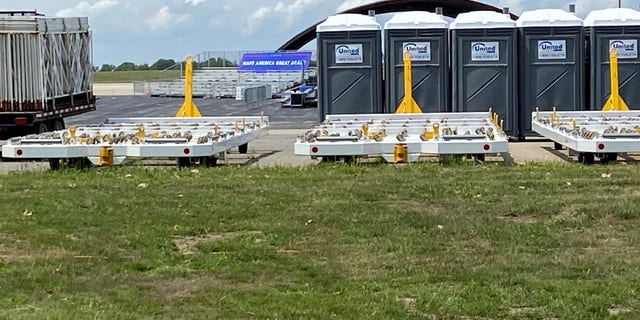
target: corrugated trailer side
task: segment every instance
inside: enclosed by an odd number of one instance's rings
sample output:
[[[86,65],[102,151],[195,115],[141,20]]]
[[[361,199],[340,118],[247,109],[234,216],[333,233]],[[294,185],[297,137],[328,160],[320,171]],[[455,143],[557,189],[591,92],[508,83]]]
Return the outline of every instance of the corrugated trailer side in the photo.
[[[39,16],[0,16],[0,131],[13,131],[17,133],[42,132],[65,127],[62,118],[95,110],[95,98],[92,91],[92,68],[91,35],[87,17],[55,18]]]

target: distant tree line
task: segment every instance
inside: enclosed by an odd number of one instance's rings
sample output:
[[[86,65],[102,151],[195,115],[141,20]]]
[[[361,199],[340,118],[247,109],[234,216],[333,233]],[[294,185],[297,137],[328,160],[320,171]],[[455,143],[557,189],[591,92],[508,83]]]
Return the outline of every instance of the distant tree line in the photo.
[[[139,65],[132,62],[124,62],[117,66],[110,64],[103,64],[100,68],[94,67],[95,71],[105,72],[114,71],[133,71],[156,70],[164,70],[173,67],[178,70],[180,67],[176,61],[172,59],[159,59],[150,66],[146,63]],[[221,57],[211,58],[209,60],[201,62],[193,62],[193,68],[212,67],[237,67],[237,62],[228,60]]]

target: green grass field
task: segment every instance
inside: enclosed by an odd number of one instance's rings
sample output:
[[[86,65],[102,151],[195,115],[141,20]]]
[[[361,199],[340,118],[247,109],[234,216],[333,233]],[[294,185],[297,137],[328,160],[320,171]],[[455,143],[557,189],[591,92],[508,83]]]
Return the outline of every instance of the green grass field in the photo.
[[[150,70],[146,71],[125,71],[103,72],[93,72],[94,83],[127,83],[137,81],[148,81],[169,80],[178,79],[182,76],[180,70],[168,70],[164,71],[154,70]]]
[[[23,319],[64,319],[75,318],[122,319],[568,319],[640,319],[640,190],[640,176],[637,165],[583,166],[572,164],[509,166],[440,165],[430,163],[401,166],[383,165],[322,165],[306,168],[270,168],[222,167],[198,170],[145,170],[137,167],[0,175],[0,318]]]

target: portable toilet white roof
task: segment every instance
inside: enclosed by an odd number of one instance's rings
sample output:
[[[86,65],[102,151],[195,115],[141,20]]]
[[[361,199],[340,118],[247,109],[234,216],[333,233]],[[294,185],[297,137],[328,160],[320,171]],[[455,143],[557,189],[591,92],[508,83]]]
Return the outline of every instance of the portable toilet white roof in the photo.
[[[475,12],[460,13],[457,17],[450,25],[450,29],[476,29],[499,28],[516,28],[516,22],[512,20],[508,14],[499,13],[494,11],[473,11]]]
[[[518,27],[557,27],[580,26],[584,25],[582,19],[569,12],[559,9],[541,9],[539,10],[525,11],[520,16],[516,23]]]
[[[373,17],[360,14],[338,14],[329,17],[323,22],[316,27],[316,32],[324,32],[347,31],[379,30],[382,29],[380,25]]]
[[[402,12],[394,14],[392,18],[384,24],[385,29],[444,29],[448,28],[448,22],[441,17],[441,16],[431,12],[421,11],[409,11],[407,12]]]
[[[590,27],[607,26],[640,25],[640,12],[629,8],[608,8],[610,9],[597,10],[591,11],[584,21],[584,26]]]

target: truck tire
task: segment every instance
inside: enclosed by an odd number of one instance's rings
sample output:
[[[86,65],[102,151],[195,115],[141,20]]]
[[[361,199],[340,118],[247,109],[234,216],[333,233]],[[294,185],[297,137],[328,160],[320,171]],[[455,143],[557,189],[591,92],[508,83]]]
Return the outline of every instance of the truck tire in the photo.
[[[49,132],[49,127],[47,123],[47,122],[42,121],[44,122],[37,123],[34,127],[35,132],[34,133],[38,134],[42,133]]]
[[[50,125],[51,131],[56,131],[65,129],[65,126],[64,119],[60,118],[61,119],[56,119],[51,121],[51,127]]]

